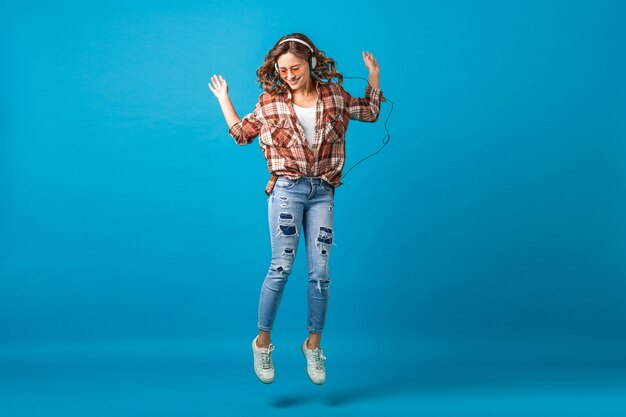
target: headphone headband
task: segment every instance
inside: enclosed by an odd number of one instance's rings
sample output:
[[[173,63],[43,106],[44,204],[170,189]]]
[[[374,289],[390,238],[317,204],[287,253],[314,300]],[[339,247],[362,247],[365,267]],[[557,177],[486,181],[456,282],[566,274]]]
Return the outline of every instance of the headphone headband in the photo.
[[[312,53],[314,52],[313,48],[306,42],[300,39],[296,38],[289,38],[282,40],[278,45],[288,41],[295,41],[301,43],[305,45],[310,49]]]
[[[285,42],[290,41],[295,41],[301,43],[305,45],[310,49],[312,54],[311,57],[311,69],[313,69],[316,67],[317,61],[314,53],[314,49],[306,42],[300,39],[296,38],[288,38],[279,42],[277,46]],[[278,65],[275,63],[276,72],[278,73],[279,72]]]

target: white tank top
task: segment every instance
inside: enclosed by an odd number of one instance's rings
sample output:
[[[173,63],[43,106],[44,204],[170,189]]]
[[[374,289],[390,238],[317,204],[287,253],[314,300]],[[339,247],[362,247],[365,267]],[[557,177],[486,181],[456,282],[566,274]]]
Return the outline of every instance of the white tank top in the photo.
[[[299,121],[303,128],[306,136],[309,147],[312,148],[313,146],[313,142],[315,126],[316,111],[316,107],[302,107],[292,103],[297,116]]]

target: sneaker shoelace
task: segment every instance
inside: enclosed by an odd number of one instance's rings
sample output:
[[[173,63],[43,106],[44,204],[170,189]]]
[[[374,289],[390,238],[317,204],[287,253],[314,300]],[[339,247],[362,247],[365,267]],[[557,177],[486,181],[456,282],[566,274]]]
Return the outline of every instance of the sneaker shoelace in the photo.
[[[316,369],[321,370],[323,369],[323,362],[326,358],[323,353],[322,349],[316,347],[313,351],[313,356],[314,364]]]
[[[270,343],[269,348],[268,348],[261,350],[260,355],[260,362],[263,369],[270,369],[271,367],[271,353],[274,349],[274,345]]]

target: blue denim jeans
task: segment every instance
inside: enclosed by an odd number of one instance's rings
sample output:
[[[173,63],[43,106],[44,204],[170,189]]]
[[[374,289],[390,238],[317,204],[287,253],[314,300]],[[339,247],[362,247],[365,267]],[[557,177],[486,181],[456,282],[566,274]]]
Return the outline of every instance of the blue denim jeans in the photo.
[[[308,270],[308,320],[307,328],[309,332],[321,334],[324,327],[329,297],[330,279],[328,265],[330,250],[333,241],[334,187],[329,183],[319,178],[311,177],[301,177],[294,181],[280,175],[268,199],[268,215],[272,254],[271,264],[261,288],[258,315],[258,326],[260,330],[271,331],[286,283],[290,274],[297,251],[301,233],[304,232]]]

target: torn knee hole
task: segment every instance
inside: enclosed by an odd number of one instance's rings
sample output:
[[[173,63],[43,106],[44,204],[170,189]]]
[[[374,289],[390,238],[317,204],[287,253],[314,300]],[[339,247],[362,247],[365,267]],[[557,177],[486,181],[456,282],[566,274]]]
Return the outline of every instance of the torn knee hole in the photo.
[[[331,228],[327,228],[322,226],[320,229],[319,234],[317,240],[319,242],[328,244],[332,244],[332,230]]]
[[[285,236],[289,236],[296,235],[296,228],[293,222],[293,215],[289,213],[279,213],[279,227],[282,232]]]
[[[327,290],[330,286],[330,280],[318,280],[317,283],[317,288],[319,291],[323,290]]]
[[[296,231],[295,226],[291,225],[281,225],[280,228],[284,235],[288,236],[297,234],[296,233]]]

